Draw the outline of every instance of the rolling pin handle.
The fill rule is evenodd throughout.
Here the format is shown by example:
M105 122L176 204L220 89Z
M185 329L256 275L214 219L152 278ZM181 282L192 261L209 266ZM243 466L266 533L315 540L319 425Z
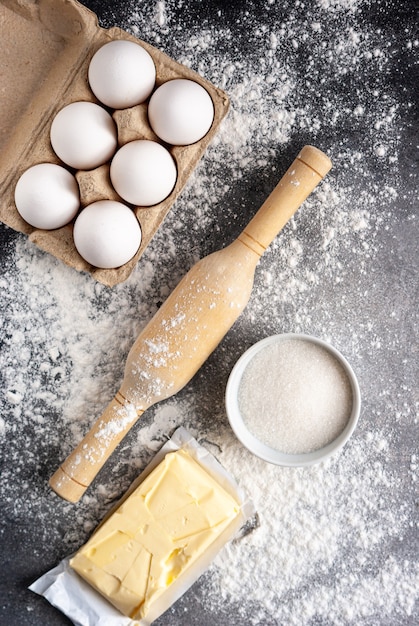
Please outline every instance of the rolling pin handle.
M60 497L73 503L79 500L109 457L132 426L144 411L137 411L131 403L127 402L119 391L102 414L72 453L66 459L49 480L49 485Z
M49 480L49 484L53 491L62 498L70 502L74 503L80 500L80 499L84 494L87 488L87 486L80 484L65 473L64 469L60 466Z
M248 224L238 238L241 242L261 257L266 249L288 221L330 169L332 165L331 161L327 155L313 146L307 145L302 149L280 181Z

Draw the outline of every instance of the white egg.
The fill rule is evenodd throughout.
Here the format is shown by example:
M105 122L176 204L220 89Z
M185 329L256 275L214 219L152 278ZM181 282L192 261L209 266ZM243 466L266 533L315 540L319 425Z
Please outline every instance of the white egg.
M51 144L58 157L66 164L73 168L83 170L90 170L103 164L113 155L117 146L117 133L116 126L111 116L103 107L91 102L73 102L60 110L53 120L50 133Z
M164 200L171 192L176 182L177 176L177 170L175 162L169 151L157 142L146 140L136 140L126 144L117 151L111 163L110 170L110 177L115 190L126 201L137 206L152 206Z
M79 188L75 177L67 170L59 165L48 163L42 163L31 167L22 174L15 187L15 204L18 211L25 221L37 228L49 230L59 228L65 225L75 217L80 205Z
M121 109L131 107L145 101L151 93L155 85L156 73L154 62L151 56L145 49L135 42L124 40L117 40L108 43L101 47L93 56L88 69L88 78L91 89L97 98L106 106L116 109Z
M209 130L212 124L214 116L214 106L211 98L207 91L199 84L191 80L185 79L174 79L162 84L151 96L148 108L148 114L150 125L157 136L167 143L174 145L189 145L201 139Z
M92 203L84 208L75 221L73 235L76 248L82 257L94 267L107 269L116 268L128 262L135 254L140 246L142 234L140 225L133 211L125 205L119 202L108 200L103 200Z

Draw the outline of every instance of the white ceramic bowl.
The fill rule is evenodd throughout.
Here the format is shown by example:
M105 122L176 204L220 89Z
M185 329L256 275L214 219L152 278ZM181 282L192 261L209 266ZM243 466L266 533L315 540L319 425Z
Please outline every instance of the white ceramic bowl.
M356 426L360 413L361 399L359 387L356 377L350 365L340 352L323 340L307 335L290 333L268 337L256 343L245 352L236 363L228 379L225 398L227 415L231 426L239 441L251 452L262 459L273 464L293 467L308 466L326 459L337 451L348 441ZM344 428L336 438L323 447L307 453L291 454L282 452L260 441L247 427L240 412L238 399L239 389L243 374L249 364L258 353L269 345L289 339L297 339L312 343L328 351L341 365L348 379L352 393L352 407L349 418Z

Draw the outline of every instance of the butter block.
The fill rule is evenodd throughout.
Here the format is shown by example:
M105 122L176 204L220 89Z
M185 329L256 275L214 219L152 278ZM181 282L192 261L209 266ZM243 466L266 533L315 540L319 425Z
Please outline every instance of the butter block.
M141 620L154 612L154 608L163 594L206 554L214 543L240 514L240 503L198 462L184 448L166 454L163 459L142 482L128 496L111 516L103 522L89 540L70 561L70 566L86 581L122 613L132 619Z

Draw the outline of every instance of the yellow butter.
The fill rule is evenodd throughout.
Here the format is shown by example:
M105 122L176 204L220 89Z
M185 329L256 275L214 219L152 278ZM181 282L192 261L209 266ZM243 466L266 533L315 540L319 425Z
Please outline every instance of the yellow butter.
M208 472L183 449L166 455L162 461L102 525L70 561L70 566L120 611L133 619L140 619L146 616L169 586L204 554L209 547L239 514L240 505Z

